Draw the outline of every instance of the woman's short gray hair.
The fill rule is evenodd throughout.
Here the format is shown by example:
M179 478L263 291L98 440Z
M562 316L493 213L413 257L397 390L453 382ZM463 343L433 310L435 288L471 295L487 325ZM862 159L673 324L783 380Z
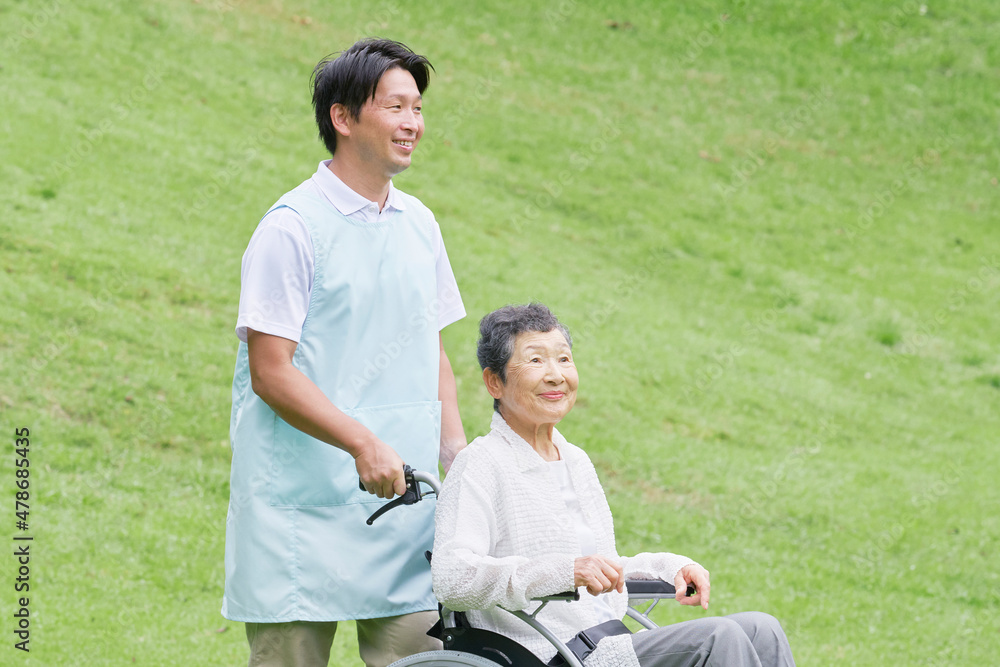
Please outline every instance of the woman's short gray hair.
M506 384L506 368L513 354L516 337L522 333L535 332L544 333L556 330L561 332L572 350L572 339L567 329L546 306L540 303L532 303L525 305L508 305L486 315L480 322L480 335L477 346L477 357L483 371L488 368ZM499 412L499 401L494 398L494 409Z

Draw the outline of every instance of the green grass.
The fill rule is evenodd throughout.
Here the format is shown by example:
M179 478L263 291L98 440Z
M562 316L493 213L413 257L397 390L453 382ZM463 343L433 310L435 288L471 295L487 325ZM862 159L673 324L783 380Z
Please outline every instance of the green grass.
M998 541L1000 254L997 227L1000 93L1000 7L986 0L966 3L755 3L563 2L539 3L342 3L233 0L47 3L0 1L0 211L0 423L12 444L14 427L31 428L32 640L30 657L12 649L13 585L0 598L4 664L239 664L247 659L242 627L219 616L229 467L228 416L240 258L258 218L278 196L307 177L324 156L312 123L307 82L315 61L369 33L400 39L429 56L438 70L426 95L427 132L413 168L396 180L437 212L470 317L445 331L468 436L485 432L491 407L473 358L477 319L500 304L538 299L550 305L575 333L582 397L561 430L591 453L610 495L622 552L668 549L696 557L713 572L712 613L765 609L782 619L800 665L991 664L1000 652ZM346 623L331 664L360 664ZM656 613L665 622L695 617L701 612L670 607ZM0 474L13 498L13 456L4 456ZM11 583L16 563L7 555L0 570Z

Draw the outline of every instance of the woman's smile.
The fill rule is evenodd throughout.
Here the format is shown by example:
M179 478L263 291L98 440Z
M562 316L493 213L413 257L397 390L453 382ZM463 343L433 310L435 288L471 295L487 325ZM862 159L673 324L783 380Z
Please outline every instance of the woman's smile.
M506 381L502 381L488 369L483 375L492 379L486 382L494 398L498 400L500 413L511 428L545 456L550 452L552 428L570 411L575 403L579 378L573 360L569 341L561 331L555 329L545 332L525 332L515 338L511 356L506 368Z

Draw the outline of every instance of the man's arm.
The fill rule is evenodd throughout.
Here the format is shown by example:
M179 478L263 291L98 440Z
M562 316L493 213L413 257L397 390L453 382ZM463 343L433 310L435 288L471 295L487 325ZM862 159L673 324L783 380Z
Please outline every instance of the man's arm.
M439 399L442 403L441 436L439 455L440 462L446 474L450 468L455 457L467 444L457 402L457 386L451 365L443 345L443 340L439 332L440 359L439 378Z
M297 346L295 341L247 329L247 339L250 371L253 391L288 424L322 441L348 452L354 459L359 475L367 490L382 499L404 494L403 462L396 452L360 423L346 415L334 405L312 381L291 363Z

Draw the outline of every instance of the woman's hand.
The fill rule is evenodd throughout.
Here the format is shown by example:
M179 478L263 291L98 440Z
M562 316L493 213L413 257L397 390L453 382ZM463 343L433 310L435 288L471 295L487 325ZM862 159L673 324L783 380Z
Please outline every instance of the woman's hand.
M676 598L680 604L689 605L700 605L707 610L709 602L710 590L710 576L708 570L697 564L690 564L683 567L675 576L674 585L677 592ZM689 598L686 594L688 584L694 584L697 593Z
M622 566L618 563L599 555L593 555L576 558L574 565L574 587L585 586L590 594L595 596L615 590L622 592L624 587L625 579Z

